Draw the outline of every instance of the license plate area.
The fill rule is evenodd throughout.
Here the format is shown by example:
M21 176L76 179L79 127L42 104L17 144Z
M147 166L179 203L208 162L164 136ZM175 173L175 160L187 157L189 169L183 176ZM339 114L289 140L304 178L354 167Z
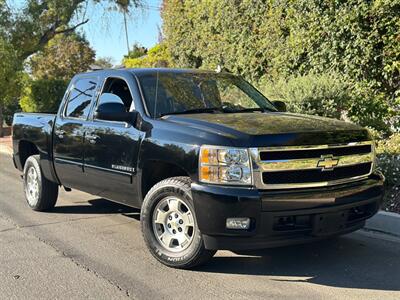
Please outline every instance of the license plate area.
M344 230L345 226L348 216L348 211L339 211L341 212L330 213L318 214L314 216L313 225L313 230L312 235L318 236L331 235Z

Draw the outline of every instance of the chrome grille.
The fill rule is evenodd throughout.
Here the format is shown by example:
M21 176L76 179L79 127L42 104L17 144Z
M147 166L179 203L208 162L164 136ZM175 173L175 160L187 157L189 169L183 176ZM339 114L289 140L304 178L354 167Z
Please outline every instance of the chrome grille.
M253 163L253 169L255 184L259 189L278 189L328 186L363 179L370 175L373 169L374 157L373 143L369 141L335 145L298 146L254 148L250 149Z

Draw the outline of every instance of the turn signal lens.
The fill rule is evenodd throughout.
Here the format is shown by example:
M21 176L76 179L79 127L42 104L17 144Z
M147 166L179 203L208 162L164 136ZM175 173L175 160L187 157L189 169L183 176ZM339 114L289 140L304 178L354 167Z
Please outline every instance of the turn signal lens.
M250 164L248 149L233 148L210 146L202 146L200 150L199 165L199 180L203 182L219 184L230 184L251 185L252 183L251 169Z
M201 163L206 164L216 164L218 163L218 159L217 157L218 153L216 149L202 148L200 158L201 156Z
M200 178L202 178L204 182L205 181L210 182L219 180L218 179L218 167L212 166L201 166L200 171Z

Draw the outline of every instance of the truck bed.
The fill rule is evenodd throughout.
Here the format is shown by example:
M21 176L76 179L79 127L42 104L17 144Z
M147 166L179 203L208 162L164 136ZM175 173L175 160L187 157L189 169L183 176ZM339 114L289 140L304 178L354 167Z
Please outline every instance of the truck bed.
M20 146L30 144L35 149L30 149L41 156L41 158L43 171L47 174L51 173L52 165L52 132L54 123L56 118L56 114L38 113L16 113L14 116L12 130L13 128L13 156L16 167L22 171L24 163L29 153L25 153L26 151L20 151Z

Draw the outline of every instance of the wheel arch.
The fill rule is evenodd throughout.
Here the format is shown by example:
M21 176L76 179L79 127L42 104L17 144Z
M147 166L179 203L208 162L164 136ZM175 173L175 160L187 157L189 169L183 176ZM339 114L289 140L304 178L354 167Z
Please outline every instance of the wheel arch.
M30 156L40 154L39 150L35 144L27 140L20 140L18 144L19 161L21 169L22 171L24 167L26 162L26 161Z
M55 183L60 184L58 179L53 168L52 160L47 153L42 151L36 144L30 141L26 140L20 140L18 143L18 153L14 156L17 167L20 171L23 171L26 162L29 157L33 155L40 155L40 166L45 177L49 180Z
M148 160L144 162L142 167L140 187L141 189L141 200L142 202L149 191L154 185L163 180L168 178L180 176L190 177L189 173L183 167L178 164L170 162L159 160Z

